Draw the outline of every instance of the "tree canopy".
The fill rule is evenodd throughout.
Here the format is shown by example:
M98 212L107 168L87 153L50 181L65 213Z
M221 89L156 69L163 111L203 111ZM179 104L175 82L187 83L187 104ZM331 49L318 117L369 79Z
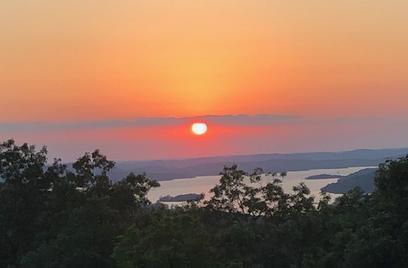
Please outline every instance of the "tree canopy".
M171 209L161 204L151 204L147 197L149 190L160 185L143 174L130 174L118 181L113 181L108 172L116 165L97 150L83 155L68 168L57 158L49 165L46 148L37 149L29 144L17 145L12 139L0 144L0 267L362 267L408 267L408 156L386 162L380 165L376 175L374 193L368 194L357 188L331 202L327 195L316 201L305 184L296 185L291 192L284 192L281 183L286 173L268 173L258 169L249 173L234 165L225 167L220 174L220 182L211 189L210 199Z

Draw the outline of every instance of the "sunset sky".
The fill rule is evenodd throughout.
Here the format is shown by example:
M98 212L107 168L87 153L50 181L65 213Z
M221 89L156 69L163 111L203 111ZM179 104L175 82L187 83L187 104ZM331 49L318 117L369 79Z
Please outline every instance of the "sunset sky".
M52 0L14 0L0 2L0 139L14 138L19 142L47 144L52 156L60 156L69 161L86 151L98 148L115 160L171 158L253 153L343 150L360 148L408 147L408 0L376 1L348 0L337 1L317 0L304 1L256 0L131 0L127 1L89 0L58 1ZM190 124L197 121L208 122L208 133L199 137L191 134Z

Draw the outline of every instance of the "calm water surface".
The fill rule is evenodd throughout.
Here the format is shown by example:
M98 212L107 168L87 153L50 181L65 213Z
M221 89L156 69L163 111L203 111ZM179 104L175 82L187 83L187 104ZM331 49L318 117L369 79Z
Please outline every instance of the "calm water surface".
M210 196L209 190L217 184L221 176L201 176L199 177L181 179L177 179L166 181L160 181L161 186L150 191L148 195L149 200L155 203L161 196L170 195L172 196L189 193L204 193L207 200ZM293 186L303 182L308 186L314 196L318 198L320 195L320 189L330 183L338 181L335 179L304 180L306 177L314 175L325 174L330 174L342 176L348 175L355 172L368 167L350 167L352 168L329 169L317 169L302 171L289 171L283 181L283 187L286 192L291 191ZM264 177L260 183L264 184L270 181L270 178ZM333 197L338 196L332 194Z

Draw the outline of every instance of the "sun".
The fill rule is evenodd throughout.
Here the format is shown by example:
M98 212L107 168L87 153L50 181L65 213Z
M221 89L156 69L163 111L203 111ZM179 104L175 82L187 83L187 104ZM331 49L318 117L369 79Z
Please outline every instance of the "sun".
M192 132L196 135L202 135L206 133L208 128L206 123L193 123L191 127Z

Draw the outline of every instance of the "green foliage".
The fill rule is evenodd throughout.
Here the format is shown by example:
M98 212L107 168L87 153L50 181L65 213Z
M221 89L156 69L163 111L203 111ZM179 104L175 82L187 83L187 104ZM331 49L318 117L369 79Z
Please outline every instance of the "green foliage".
M356 188L331 202L328 195L316 202L305 184L296 185L290 193L284 193L281 183L286 174L266 173L259 169L249 174L236 166L224 167L218 184L211 190L211 199L198 204L193 203L173 209L151 204L147 198L147 192L160 184L142 175L130 174L121 180L114 183L108 175L114 164L98 151L81 156L69 169L57 159L50 165L47 161L47 152L45 148L38 150L26 144L19 146L10 140L0 145L0 267L360 267L408 267L408 157L390 161L380 165L375 181L376 190L371 194L367 194Z
M134 224L120 238L120 242L113 253L120 267L214 267L218 265L209 257L216 252L212 245L212 239L211 234L200 218L195 209L187 210L181 208L173 210L168 210L164 209L152 211L148 221L142 224Z
M11 139L0 145L0 177L3 181L0 185L0 260L0 267L14 266L33 267L112 267L116 264L111 257L116 237L129 227L138 212L149 204L146 195L150 188L160 186L157 182L149 180L143 175L130 174L121 181L114 183L110 180L108 173L114 166L114 162L110 161L98 151L87 153L73 164L73 170L69 170L56 159L52 165L47 164L46 149L44 148L37 152L34 146L23 145L18 147Z

